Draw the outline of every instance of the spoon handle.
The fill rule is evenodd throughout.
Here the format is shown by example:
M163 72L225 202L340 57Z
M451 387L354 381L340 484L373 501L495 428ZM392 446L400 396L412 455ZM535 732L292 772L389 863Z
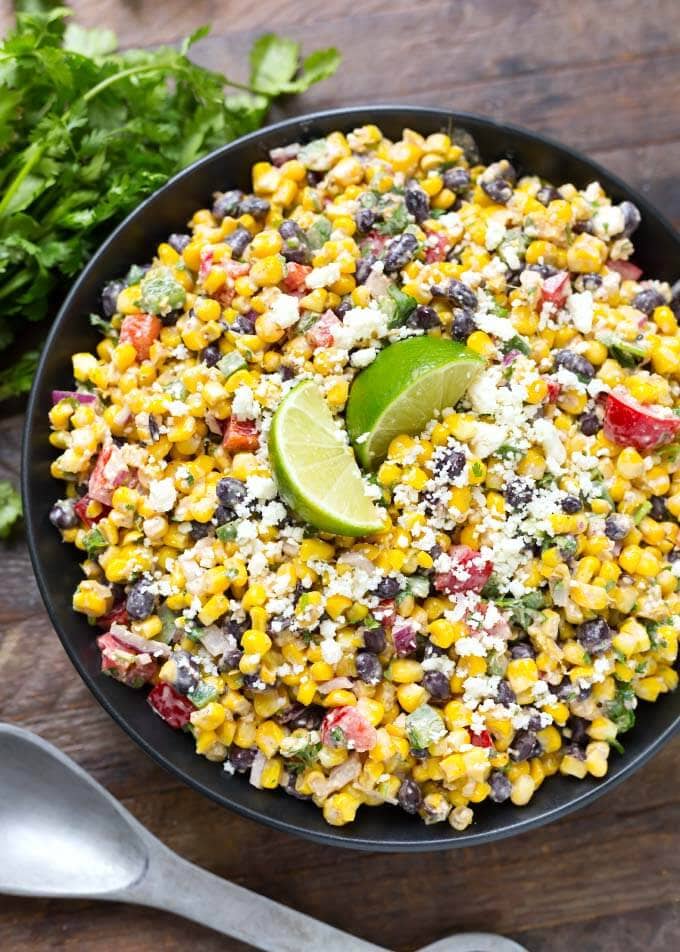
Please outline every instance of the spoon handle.
M121 899L170 911L269 952L386 952L386 950L220 878L186 861L156 843L149 851L149 865L142 879L123 893Z

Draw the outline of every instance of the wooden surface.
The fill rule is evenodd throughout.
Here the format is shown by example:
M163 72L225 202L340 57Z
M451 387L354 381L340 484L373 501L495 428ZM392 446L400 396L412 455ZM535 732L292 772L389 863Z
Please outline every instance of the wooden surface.
M21 539L0 552L0 718L33 729L75 758L174 850L220 875L395 950L408 950L458 930L490 929L517 937L533 952L663 952L680 947L680 738L668 746L646 769L592 807L547 828L495 845L435 855L396 856L335 851L275 833L220 809L179 784L149 760L103 713L73 671L43 611ZM346 56L340 75L286 106L285 112L370 101L401 101L477 111L543 131L581 148L643 190L677 222L680 218L677 170L680 163L680 4L675 0L578 0L559 4L528 0L364 0L227 2L223 0L106 0L79 0L73 4L83 25L113 25L125 45L174 40L205 22L213 22L214 34L197 46L196 58L237 78L245 77L244 56L253 37L270 28L296 37L308 48L336 43ZM54 949L137 952L193 948L208 952L246 947L160 912L82 902L14 900L0 899L0 948L5 952ZM17 479L21 419L0 420L0 475ZM0 31L10 22L8 0L0 0Z

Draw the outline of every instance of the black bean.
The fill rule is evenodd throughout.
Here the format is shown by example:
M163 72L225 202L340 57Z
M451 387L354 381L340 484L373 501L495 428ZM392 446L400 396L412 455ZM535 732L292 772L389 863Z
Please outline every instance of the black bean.
M541 729L541 716L537 713L531 713L529 719L527 726L528 729L535 732Z
M585 746L589 741L589 736L587 732L588 725L588 721L583 718L576 716L572 716L568 719L567 726L571 733L571 745Z
M286 260L301 264L307 264L311 257L311 250L307 241L305 234L297 223L290 220L285 220L279 228L279 232L284 240L284 244L282 250L283 255Z
M499 683L496 697L499 703L506 706L516 702L516 697L515 693L507 680L501 680Z
M672 564L680 559L680 549L675 548L670 551L666 556L667 561Z
M463 342L475 331L477 326L472 313L468 308L455 308L453 314L453 319L451 331L453 339Z
M624 224L623 237L630 237L638 227L641 221L641 215L637 207L632 203L628 201L623 201L619 206L624 218Z
M358 677L366 684L375 685L379 683L383 677L383 671L381 663L375 654L369 651L359 651L356 655L356 668Z
M440 318L435 309L427 305L419 305L412 311L407 320L408 325L426 330L441 326Z
M602 278L599 274L591 273L586 273L581 276L581 282L584 290L595 291L601 287L602 283Z
M102 288L101 299L102 309L105 317L110 318L117 312L117 300L120 293L126 286L125 282L119 280L109 282Z
M637 309L648 315L652 313L655 308L664 304L665 300L661 294L655 288L646 288L637 294L633 299L632 306Z
M496 803L502 803L508 800L511 794L512 786L511 782L505 774L500 771L495 771L490 775L489 784L491 788L489 794L489 798Z
M218 505L213 515L213 520L216 525L221 526L234 520L235 516L234 510L229 506Z
M565 746L563 750L563 754L571 756L578 760L582 761L586 761L586 754L584 750L579 746L575 744Z
M237 318L229 325L229 329L235 333L242 334L254 334L256 315L253 311L253 315L249 312L248 314L239 314Z
M154 610L156 602L156 596L151 590L147 581L143 580L134 584L127 595L126 608L128 615L135 620L142 620L151 615Z
M545 264L530 264L525 270L534 272L540 275L544 280L549 277L553 276L558 273L558 270L552 266Z
M658 522L668 521L671 517L664 498L661 496L655 495L650 497L651 509L649 515Z
M450 479L457 477L463 470L466 462L466 458L464 452L450 448L441 449L435 456L434 461L435 472L441 473Z
M519 478L511 481L507 486L504 492L506 502L512 507L516 509L526 505L531 499L534 492L533 486L523 479Z
M547 207L549 203L560 198L560 194L554 186L549 184L541 187L536 194L536 199L542 204Z
M393 599L399 594L401 587L399 581L392 577L385 577L380 581L376 587L375 592L380 599Z
M191 235L184 233L172 233L168 238L167 243L176 251L181 255L182 252L191 241Z
M602 424L596 412L594 410L582 414L579 419L579 425L582 433L587 436L594 436L600 431Z
M446 658L446 651L433 643L427 639L423 639L424 643L423 648L423 655L422 660L426 662L428 658Z
M270 202L262 198L255 196L248 196L240 202L239 211L241 215L250 215L256 220L261 220L265 218L269 211L270 207Z
M218 344L214 342L205 347L200 353L200 360L209 367L215 366L220 359L222 355Z
M513 192L512 185L506 179L498 178L490 181L481 183L482 189L492 200L500 204L506 204L512 196Z
M240 204L245 194L238 190L231 190L224 193L216 193L212 211L213 215L219 223L226 217L237 217L241 213L240 208Z
M592 220L588 219L575 221L572 225L571 228L573 234L594 234L594 226Z
M585 357L572 351L567 349L556 351L555 358L555 363L557 367L562 367L580 376L589 380L593 378L595 374L595 368Z
M463 192L469 188L471 181L470 174L468 170L464 168L453 168L445 170L443 177L444 187L457 194Z
M418 223L428 218L430 211L429 197L424 190L417 186L413 185L408 187L405 192L405 204L407 209L415 218Z
M372 628L363 628L363 640L366 649L375 654L379 654L384 650L386 642L385 629L379 626Z
M231 477L224 477L218 481L216 488L216 494L220 502L226 506L233 507L244 501L247 495L247 488L241 480Z
M249 748L249 749L232 746L229 751L229 761L237 772L245 772L251 768L257 754L257 748Z
M209 523L201 523L193 520L189 533L190 536L193 541L197 541L210 535L212 531L212 525Z
M229 648L223 654L218 665L218 669L221 673L226 672L234 671L239 669L239 665L244 652L238 648Z
M612 642L612 633L606 621L602 618L597 618L585 622L577 626L576 631L576 638L588 654L599 654L609 649Z
M356 283L359 285L364 284L370 275L373 264L377 261L377 257L373 254L369 253L357 261L355 276Z
M244 688L254 693L260 693L268 689L269 686L260 678L258 674L246 674L243 678L243 684Z
M409 778L402 781L399 789L397 798L400 805L404 811L410 814L416 814L423 801L421 789L417 783Z
M296 788L297 775L294 771L288 775L288 779L284 788L284 792L296 799L303 801L311 801L313 796L301 794Z
M561 502L562 511L568 514L574 514L579 512L582 508L581 500L577 496L571 495L566 495Z
M572 701L578 698L579 691L576 685L572 683L568 677L565 677L556 688L552 689L559 700Z
M473 313L477 308L478 304L477 297L474 291L467 286L464 282L456 279L450 279L443 287L440 292L440 287L432 288L433 293L442 293L458 307L470 309Z
M534 731L527 729L522 729L517 731L510 747L510 756L513 761L520 762L527 760L533 755L537 739Z
M626 537L631 530L632 526L632 520L628 516L621 514L615 513L608 516L605 522L605 535L611 540L616 542L621 541Z
M384 259L384 268L386 272L391 272L398 271L405 267L414 257L418 249L418 242L415 236L409 233L404 233L392 239L386 247L386 251Z
M312 704L304 707L302 711L298 712L289 722L292 729L302 728L308 730L317 730L321 725L326 714L326 710L320 706Z
M377 216L374 210L369 208L362 208L357 213L355 217L355 222L359 233L365 234L371 231L376 221Z
M333 309L337 317L341 319L351 310L352 310L354 306L350 300L341 301L341 302L338 306Z
M251 233L245 227L238 227L225 239L225 243L232 249L232 256L237 258L242 256L252 239Z
M181 649L174 652L171 659L174 663L175 667L175 672L173 680L173 685L181 694L187 694L195 689L200 679L200 673L198 665L192 658L189 652Z
M149 417L148 424L149 434L152 442L157 442L160 437L160 427L157 419L154 414L150 414Z
M53 526L61 530L67 530L79 526L79 518L75 511L74 506L71 500L58 500L52 507L49 514L49 519Z
M527 642L519 642L512 645L510 650L512 659L529 658L535 658L535 652L531 644Z
M429 752L427 748L419 748L411 747L410 752L413 757L418 760L423 760L428 758Z
M451 697L451 693L449 680L443 672L436 670L432 670L426 672L422 680L422 686L430 695L432 700L437 701L443 701L447 700Z

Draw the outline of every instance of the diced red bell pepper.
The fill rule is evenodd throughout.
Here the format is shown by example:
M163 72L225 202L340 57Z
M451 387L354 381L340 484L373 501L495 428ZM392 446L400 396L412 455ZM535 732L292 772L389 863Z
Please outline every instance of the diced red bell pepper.
M548 302L559 308L563 306L569 294L570 288L570 276L568 272L562 271L545 279L541 288L540 303Z
M342 326L340 320L331 310L326 311L306 333L306 337L309 343L315 348L324 347L330 347L333 345L338 329Z
M434 582L436 590L447 594L468 591L480 592L488 580L493 570L492 562L483 558L477 551L465 545L453 545L447 554L453 563L448 571L436 573Z
M154 686L148 696L148 702L155 712L173 728L180 729L189 723L192 712L196 709L190 700L176 691L171 685L161 682Z
M127 626L129 619L126 607L125 602L121 602L118 606L116 606L107 614L97 619L97 625L107 631L115 624Z
M206 247L200 252L199 259L199 272L198 270L199 281L203 282L211 270L214 254L212 248Z
M624 391L616 390L606 396L605 402L603 428L606 437L613 442L623 446L632 446L639 450L648 451L655 449L672 441L680 431L680 417L673 415L665 408L641 404Z
M112 505L112 495L114 490L127 482L131 475L120 448L111 442L104 445L100 452L88 482L88 496L108 506Z
M548 379L547 382L548 391L547 394L547 401L550 403L555 403L560 393L561 385L557 381Z
M608 260L607 267L611 270L618 272L623 280L629 280L638 281L643 274L643 270L632 262L619 260Z
M425 255L425 261L429 264L446 260L447 253L451 246L451 238L443 234L436 234L436 241L430 244L431 235L426 244Z
M152 680L158 672L158 665L149 654L136 652L128 646L119 641L113 634L109 633L97 637L97 644L101 652L101 671L128 686L137 688Z
M289 262L286 266L286 273L281 283L283 290L289 293L295 293L305 290L305 283L307 275L313 270L310 266L305 265L294 262Z
M223 446L229 452L233 454L239 452L254 452L259 446L259 436L255 421L251 420L238 420L233 417L228 420L223 439Z
M158 338L163 324L158 316L142 313L127 315L123 320L120 329L120 342L130 342L134 346L138 360L142 361L148 358L151 346Z
M483 731L471 733L471 742L473 746L484 748L493 747L493 740L491 735L488 730L483 730Z
M74 510L78 517L86 528L90 528L110 511L110 506L104 504L102 511L96 516L90 518L87 514L87 509L93 498L87 494L80 498L74 506Z
M348 706L335 708L326 715L321 726L321 740L324 745L330 747L346 747L363 753L373 748L377 741L377 734L375 729L368 720L356 707Z

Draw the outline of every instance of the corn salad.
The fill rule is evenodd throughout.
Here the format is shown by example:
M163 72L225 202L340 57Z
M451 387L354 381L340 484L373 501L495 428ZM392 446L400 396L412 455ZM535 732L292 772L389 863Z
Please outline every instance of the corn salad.
M190 735L199 755L249 777L251 784L313 801L330 825L351 823L361 806L395 805L425 821L466 829L483 800L526 805L549 775L602 778L622 734L633 726L639 699L649 703L677 687L680 470L677 451L680 351L676 307L668 284L645 278L630 260L639 213L629 201L615 206L596 182L581 190L518 176L508 160L479 165L473 150L443 132L425 137L409 129L394 143L372 125L279 150L252 168L252 194L228 190L156 249L151 263L104 287L97 350L73 354L74 391L56 393L51 415L52 475L67 485L50 518L65 540L81 551L83 575L72 604L98 628L103 673L148 692L149 704L169 725ZM483 357L486 365L458 406L445 409L422 433L393 438L386 458L366 480L367 491L384 509L384 531L364 539L325 535L300 523L278 496L266 445L272 412L300 378L313 377L340 424L353 378L393 341L422 334L453 337Z

